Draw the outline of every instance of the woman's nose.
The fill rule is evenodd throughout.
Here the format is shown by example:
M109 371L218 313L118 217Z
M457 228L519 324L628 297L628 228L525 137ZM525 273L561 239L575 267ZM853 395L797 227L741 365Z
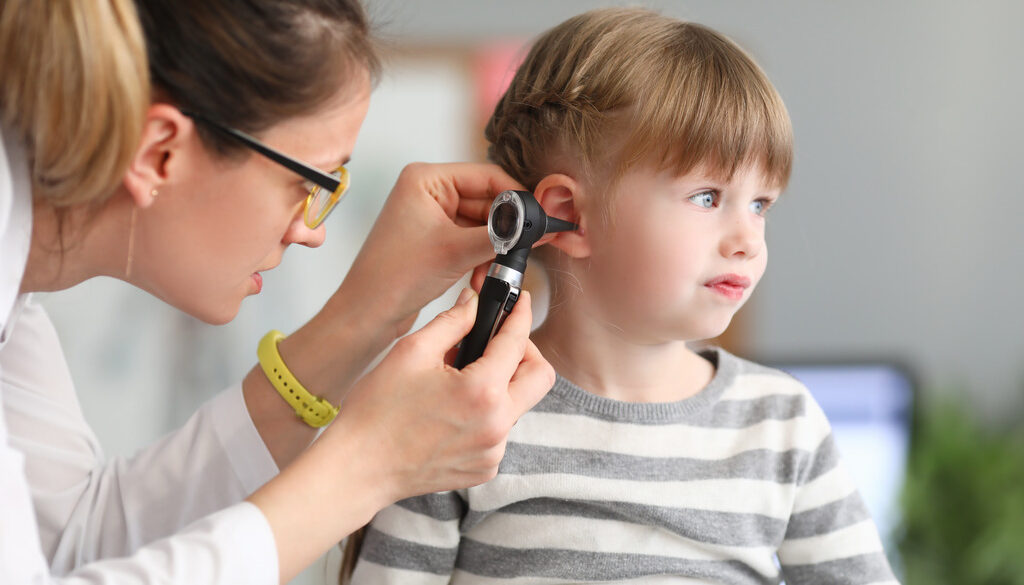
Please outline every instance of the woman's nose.
M326 236L326 228L323 223L315 228L310 228L306 223L304 217L304 211L300 210L293 219L282 241L286 244L299 244L312 248L316 248L320 246L324 243Z

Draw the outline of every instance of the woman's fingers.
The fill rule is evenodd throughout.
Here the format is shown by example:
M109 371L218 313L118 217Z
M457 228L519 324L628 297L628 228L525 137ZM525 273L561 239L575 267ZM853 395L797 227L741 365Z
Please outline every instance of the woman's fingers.
M477 265L473 270L470 281L471 287L478 292L482 287L485 278L490 266L491 262L490 260Z
M478 225L486 221L488 217L493 198L472 199L467 197L460 199L458 207L458 214L457 218L466 218L467 220L476 221Z
M463 163L453 163L453 171L454 183L457 190L462 195L461 199L473 200L484 198L489 202L495 198L500 192L511 189L523 190L524 188L519 182L514 180L498 166L487 164Z
M462 273L494 258L494 250L487 233L487 228L483 226L477 227L455 227L444 234L444 241L439 243L445 246L449 260L459 266Z
M403 346L411 346L430 362L437 363L440 356L442 364L448 352L464 338L472 328L476 314L478 297L476 292L471 289L467 288L462 290L456 304L451 308L440 313L418 331L402 340Z
M509 383L509 394L512 401L516 419L537 404L553 386L555 381L555 373L553 368L543 357L533 342L528 340L523 358Z
M508 189L522 189L521 185L495 165L472 163L453 163L429 165L421 163L407 166L405 171L417 178L424 191L438 202L450 218L454 218L465 200L484 200L488 206L497 194Z
M353 390L345 400L339 417L346 439L370 446L371 454L385 472L387 497L397 499L431 491L462 488L489 480L496 473L510 431L516 420L550 389L553 371L528 340L530 325L529 294L525 294L481 358L461 371L443 364L444 354L471 330L477 309L477 294L467 288L456 305L441 314L419 331L403 339Z
M404 334L420 309L441 294L468 271L493 257L486 229L479 220L473 220L457 213L461 200L479 200L489 205L496 193L519 185L495 165L471 163L434 164L413 163L403 170L331 305L359 307L358 317L364 329L392 334Z
M528 291L522 291L517 303L494 337L490 340L481 357L463 369L470 371L485 369L497 378L507 381L511 379L523 358L532 324L532 316L530 304L530 296Z
M499 370L498 375L509 374L508 393L511 401L512 421L516 420L538 402L553 385L555 376L552 366L545 360L536 347L528 338L532 327L532 314L531 297L529 291L523 291L514 309L476 363L499 368L503 365L513 367L511 371ZM518 359L517 363L511 364L514 359Z
M484 482L496 471L507 436L515 420L550 388L551 369L528 340L531 323L529 295L525 293L481 359L461 371L446 365L446 354L473 328L478 300L475 292L465 290L457 305L439 315L419 331L401 340L376 368L367 373L346 397L336 424L345 431L327 432L321 440L355 441L366 450L386 476L383 488L390 499ZM405 168L346 278L325 314L351 316L367 331L399 331L426 304L477 265L479 281L494 253L482 224L484 212L498 192L521 187L494 165L464 163L443 165L415 164Z

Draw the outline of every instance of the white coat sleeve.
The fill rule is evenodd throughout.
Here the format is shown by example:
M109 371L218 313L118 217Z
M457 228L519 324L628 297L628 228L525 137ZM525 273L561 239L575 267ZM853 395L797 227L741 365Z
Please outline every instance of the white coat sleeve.
M22 471L22 455L8 445L5 426L0 416L0 583L14 585L129 585L149 583L225 585L239 583L272 585L278 582L278 569L275 543L270 528L261 512L253 504L241 503L201 519L175 535L142 547L129 557L110 559L84 565L65 575L52 573L40 548L29 490ZM4 405L0 395L0 409Z
M7 431L6 449L24 457L24 473L17 473L27 481L37 524L37 541L53 575L78 573L95 560L139 555L165 579L178 574L179 565L159 567L153 558L203 567L202 557L215 573L232 564L232 554L247 557L268 555L273 561L272 577L276 580L276 550L262 514L246 503L210 516L214 512L238 503L278 471L245 410L240 386L232 387L206 404L180 429L128 459L118 458L105 462L94 434L83 419L54 329L40 305L25 303L0 354L0 374ZM256 544L232 537L225 540L210 539L211 533L223 538L238 525L259 526ZM173 534L159 545L143 546ZM189 534L179 531L192 523ZM8 462L7 471L19 466ZM95 565L109 566L112 560ZM249 549L242 553L232 547Z

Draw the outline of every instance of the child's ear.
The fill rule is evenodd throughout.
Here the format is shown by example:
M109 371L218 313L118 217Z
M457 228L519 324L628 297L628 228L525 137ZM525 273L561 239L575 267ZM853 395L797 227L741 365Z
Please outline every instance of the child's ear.
M538 184L533 195L548 216L576 223L578 227L575 231L558 232L545 235L539 242L549 244L573 258L584 258L589 256L591 252L587 230L587 221L583 212L586 207L585 194L581 186L575 179L563 174L552 174L544 177Z
M148 207L159 193L159 189L167 181L172 160L180 151L186 134L194 131L194 126L189 118L172 106L165 104L155 104L149 108L143 128L140 142L125 174L123 183L136 205L143 208Z

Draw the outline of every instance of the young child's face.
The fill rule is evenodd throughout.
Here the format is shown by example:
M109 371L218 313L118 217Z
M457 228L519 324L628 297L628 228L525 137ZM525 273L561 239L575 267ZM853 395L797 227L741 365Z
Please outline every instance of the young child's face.
M612 196L610 224L590 221L591 262L586 279L590 281L588 295L599 296L601 317L630 338L642 343L706 339L721 334L747 299L766 269L765 213L778 196L778 190L768 188L759 166L740 167L729 182L714 179L700 168L680 178L671 171L658 172L642 167L626 172Z

